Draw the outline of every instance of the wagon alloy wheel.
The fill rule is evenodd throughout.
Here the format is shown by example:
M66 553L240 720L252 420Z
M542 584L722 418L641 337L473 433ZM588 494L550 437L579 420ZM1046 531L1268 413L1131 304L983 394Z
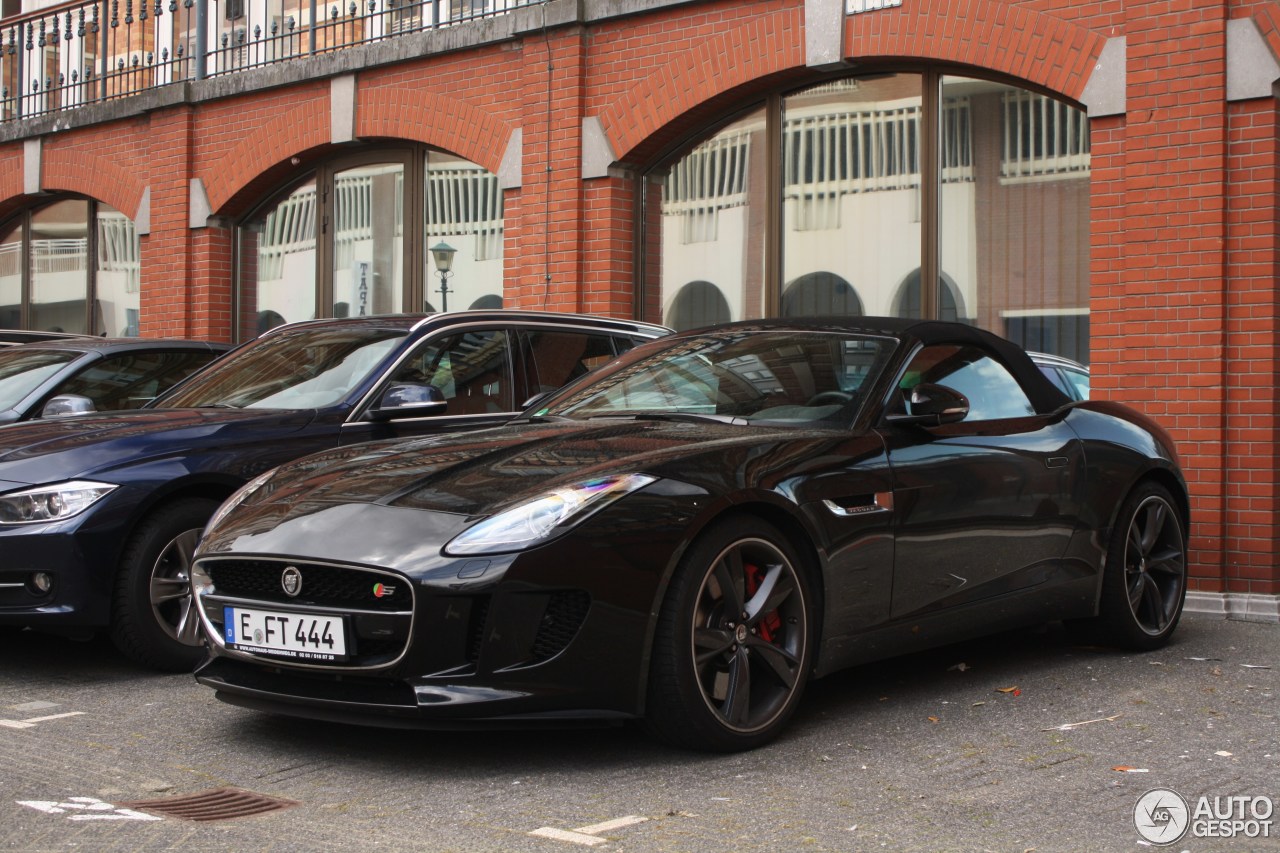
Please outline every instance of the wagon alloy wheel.
M692 650L699 687L705 701L726 726L740 731L755 731L767 725L784 708L797 683L805 642L805 614L794 566L768 542L753 539L735 543L720 556L703 580L694 613Z
M218 501L205 498L184 498L162 506L144 519L129 538L122 555L114 593L111 629L113 642L128 656L145 665L162 670L189 671L203 655L202 638L198 616L192 605L189 583L192 558L205 525L218 505Z
M812 599L805 569L786 537L761 519L734 517L719 522L697 539L673 575L655 631L645 722L654 735L679 746L720 751L749 749L766 743L778 734L798 704L809 673L814 632Z
M1139 486L1125 501L1117 518L1107 553L1096 633L1103 639L1127 648L1146 650L1162 647L1177 626L1184 604L1187 581L1184 520L1168 490L1159 484L1148 482Z
M199 620L191 608L190 571L192 560L202 529L196 528L184 531L174 538L163 550L155 562L151 575L150 598L153 614L159 626L172 638L186 645L195 646L200 644Z
M1158 496L1150 496L1141 503L1129 524L1124 561L1125 581L1130 609L1139 626L1149 634L1158 635L1166 629L1181 607L1185 572L1185 559L1180 525L1172 508Z

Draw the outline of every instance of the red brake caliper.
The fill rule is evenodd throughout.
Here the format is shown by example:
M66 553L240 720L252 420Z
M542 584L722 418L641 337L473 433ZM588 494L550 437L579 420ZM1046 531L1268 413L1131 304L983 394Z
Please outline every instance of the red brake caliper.
M762 616L758 621L757 625L760 637L767 642L773 643L774 634L781 626L781 620L776 610ZM747 601L756 593L765 576L765 571L760 567L753 564L745 564L745 577L746 597Z

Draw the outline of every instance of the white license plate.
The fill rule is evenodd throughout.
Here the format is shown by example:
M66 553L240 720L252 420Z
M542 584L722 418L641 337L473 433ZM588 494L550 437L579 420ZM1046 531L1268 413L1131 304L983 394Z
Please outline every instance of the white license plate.
M346 659L345 623L342 617L299 613L285 613L226 606L224 610L224 636L228 646L240 650L304 661L336 661Z

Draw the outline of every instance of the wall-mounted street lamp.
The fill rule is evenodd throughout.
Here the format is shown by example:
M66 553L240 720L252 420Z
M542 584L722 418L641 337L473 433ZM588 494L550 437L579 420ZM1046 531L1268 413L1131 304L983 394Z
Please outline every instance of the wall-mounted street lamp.
M452 262L457 250L442 241L429 249L433 256L437 272L440 278L440 292L442 299L442 312L447 312L447 299L449 291L447 283L447 278L452 275Z

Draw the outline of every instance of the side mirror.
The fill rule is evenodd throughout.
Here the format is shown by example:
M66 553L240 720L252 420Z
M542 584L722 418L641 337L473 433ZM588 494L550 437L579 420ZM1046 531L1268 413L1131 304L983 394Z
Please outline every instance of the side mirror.
M48 400L42 409L40 417L44 418L65 417L96 412L96 407L91 399L80 395L66 394L55 396Z
M902 393L906 412L890 414L885 420L894 424L915 424L925 426L935 426L962 421L969 413L970 407L968 399L962 394L946 386L930 383L923 383Z
M397 383L389 386L383 393L377 404L369 413L372 419L378 421L434 416L444 413L449 405L438 388L420 383Z

